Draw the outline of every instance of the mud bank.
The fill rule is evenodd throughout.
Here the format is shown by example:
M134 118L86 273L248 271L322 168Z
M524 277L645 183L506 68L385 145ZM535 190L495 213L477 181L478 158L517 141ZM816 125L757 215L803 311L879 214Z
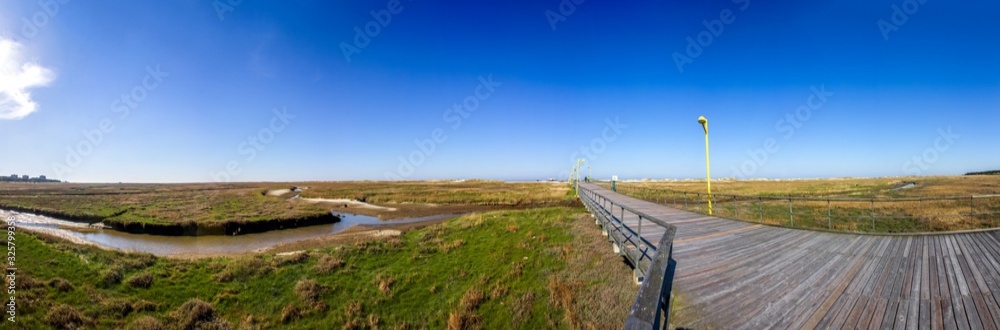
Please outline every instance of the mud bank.
M382 221L374 217L345 213L335 214L341 220L331 225L318 225L233 236L215 235L192 236L188 235L178 236L133 234L100 226L96 227L81 223L32 214L11 212L0 209L0 217L5 219L9 216L15 217L18 229L33 232L79 244L93 245L104 249L148 253L161 256L200 257L222 256L238 254L267 252L276 245L315 246L313 242L325 243L342 240L346 243L352 239L366 239L376 236L381 237L392 233L396 230L440 222L457 215L447 215L391 221ZM329 241L321 238L329 236L339 237L335 240Z
M88 224L92 224L101 222L106 218L97 216L83 216L68 214L60 212L42 209L19 207L21 206L0 204L0 209L22 213L28 213L62 219L69 221ZM124 214L125 210L112 215L113 216Z
M254 221L230 221L218 223L196 223L192 222L173 224L123 223L112 220L104 220L104 225L112 229L128 233L170 236L198 236L221 235L231 236L255 233L317 225L332 224L339 222L341 218L331 213L291 219L278 219Z

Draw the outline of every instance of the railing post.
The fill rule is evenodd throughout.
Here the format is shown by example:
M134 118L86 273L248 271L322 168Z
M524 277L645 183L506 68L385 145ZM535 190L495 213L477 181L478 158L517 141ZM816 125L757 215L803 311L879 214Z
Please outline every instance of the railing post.
M739 219L738 206L739 208L738 200L736 195L733 196L734 204L734 217L737 219Z
M875 206L875 198L873 197L871 201L872 209L871 207L872 225L872 231L875 231L876 229L876 224L875 226L876 221Z
M688 206L688 202L687 193L686 191L684 194L684 209L687 210Z
M974 195L970 197L970 224L972 224L975 220L975 216L974 205L975 197Z
M790 198L788 199L789 203L790 219L790 226L794 227L794 217L793 206L793 202L792 198Z
M828 197L828 229L832 230L832 212L831 201Z
M758 199L759 201L758 206L759 204L760 218L760 223L763 223L764 218L763 215L763 204L762 197L759 196Z
M637 244L637 252L638 254L641 250L642 239L641 235L642 229L642 221L643 217L640 215L638 216L637 237L638 235ZM636 264L636 268L641 268L641 266L637 265ZM640 254L639 260L641 261L642 257Z

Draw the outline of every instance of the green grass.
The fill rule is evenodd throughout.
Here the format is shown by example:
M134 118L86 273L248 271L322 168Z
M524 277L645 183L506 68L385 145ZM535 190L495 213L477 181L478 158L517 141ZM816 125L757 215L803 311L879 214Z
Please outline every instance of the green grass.
M46 321L70 314L64 306L59 313L46 313L63 304L80 313L89 327L120 328L142 322L174 325L182 315L174 311L195 297L212 305L219 319L237 328L339 328L344 325L389 327L402 324L418 328L443 328L460 321L477 323L488 328L569 328L580 315L567 317L567 310L575 305L573 296L608 281L629 282L629 278L615 274L590 279L575 279L579 271L567 269L571 255L587 253L588 249L571 250L579 220L582 209L557 207L515 211L504 211L472 215L407 233L399 237L307 251L303 257L285 257L269 255L191 260L166 259L147 255L122 253L40 239L22 232L17 236L19 269L18 328L46 328ZM585 263L591 265L607 259L611 269L626 268L605 255L595 255ZM146 274L153 278L148 288L130 286L130 279ZM57 278L69 283L72 288L65 292L66 286ZM122 313L130 307L144 310ZM113 284L116 274L122 282ZM624 295L626 301L635 292Z

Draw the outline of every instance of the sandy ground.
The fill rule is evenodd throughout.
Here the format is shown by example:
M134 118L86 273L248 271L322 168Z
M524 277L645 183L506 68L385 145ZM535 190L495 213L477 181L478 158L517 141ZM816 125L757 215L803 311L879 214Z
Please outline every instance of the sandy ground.
M49 227L40 227L37 225L46 225L62 227L73 227L79 230L84 230L92 228L86 224L54 220L29 214L12 212L4 210L0 210L0 217L6 221L9 215L14 215L16 219L15 226L17 231L29 231L35 233L43 234L47 236L57 238L77 244L86 245L99 246L98 245L60 229Z
M271 190L266 193L269 196L282 196L284 195L293 192L289 189L280 189L276 190Z
M398 210L395 208L387 207L370 204L350 199L336 199L314 198L299 198L300 200L312 203L329 203L342 205L347 205L347 207L376 210L390 211L390 212Z

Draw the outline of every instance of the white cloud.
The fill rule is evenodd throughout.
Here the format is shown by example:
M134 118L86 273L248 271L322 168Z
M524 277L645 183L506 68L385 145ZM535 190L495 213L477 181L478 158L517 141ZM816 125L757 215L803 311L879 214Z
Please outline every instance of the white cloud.
M37 64L22 59L20 52L21 44L7 39L0 39L0 120L9 119L21 119L37 110L38 106L31 98L31 94L27 90L31 88L45 86L53 80L55 75L52 71Z

